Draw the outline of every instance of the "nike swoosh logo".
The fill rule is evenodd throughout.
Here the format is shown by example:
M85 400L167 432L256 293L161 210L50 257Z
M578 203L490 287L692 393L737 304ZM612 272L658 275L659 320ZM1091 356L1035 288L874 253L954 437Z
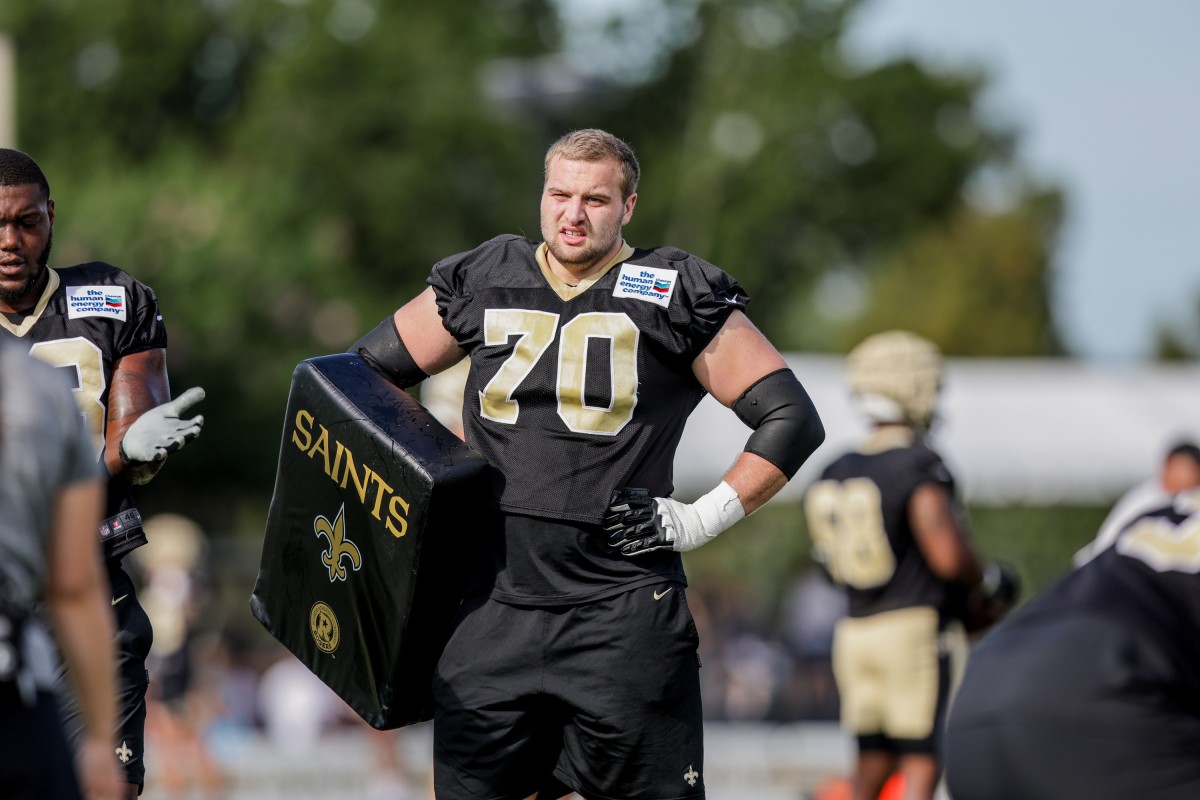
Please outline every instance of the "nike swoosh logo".
M667 594L671 591L673 587L665 590L661 592L661 593L657 591L653 592L653 599L656 601L660 600Z
M119 597L111 599L111 605L114 606L129 596L128 594Z

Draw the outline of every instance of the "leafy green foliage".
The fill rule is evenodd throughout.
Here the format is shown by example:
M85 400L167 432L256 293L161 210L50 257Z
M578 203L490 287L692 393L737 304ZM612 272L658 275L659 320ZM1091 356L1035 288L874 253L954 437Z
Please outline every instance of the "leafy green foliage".
M978 108L985 75L939 72L908 59L863 68L846 62L838 45L860 2L820 0L660 0L604 13L573 0L487 0L471 4L396 4L365 0L215 0L150 4L129 0L32 0L0 6L0 26L17 44L19 143L46 168L58 206L55 264L97 258L121 265L156 289L168 323L173 387L206 386L207 433L158 477L146 502L168 504L182 497L225 526L227 504L266 511L290 373L302 358L340 350L421 288L433 262L505 231L538 237L537 202L545 147L570 127L604 126L635 144L644 166L641 199L627 237L636 245L680 245L732 271L755 298L750 314L781 348L844 352L866 333L894 325L920 330L953 354L1043 355L1059 351L1047 296L1062 200L1057 190L1020 177L1015 135L983 120ZM998 178L1011 189L998 203L983 191Z

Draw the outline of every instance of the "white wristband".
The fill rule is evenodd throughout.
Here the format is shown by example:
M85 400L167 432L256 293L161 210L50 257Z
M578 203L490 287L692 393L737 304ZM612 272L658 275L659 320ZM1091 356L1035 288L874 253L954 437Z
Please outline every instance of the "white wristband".
M690 505L667 498L656 498L660 521L674 550L678 552L688 552L706 544L745 516L745 511L735 490L723 480L719 485Z

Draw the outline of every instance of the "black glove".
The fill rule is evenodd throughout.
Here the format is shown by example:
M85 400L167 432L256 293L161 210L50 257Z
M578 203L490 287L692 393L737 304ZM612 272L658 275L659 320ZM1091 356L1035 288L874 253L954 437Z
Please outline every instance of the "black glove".
M983 581L971 592L969 628L972 632L983 630L999 622L1017 605L1021 591L1021 580L1014 566L1003 562L994 561L985 564Z
M604 519L604 529L610 534L608 543L625 555L633 555L665 549L683 553L693 550L709 542L746 515L738 493L723 480L711 491L691 504L664 497L650 497L646 489L621 488L614 492Z
M603 529L609 534L608 541L609 545L624 555L633 555L660 550L673 550L673 545L660 522L655 499L651 497L646 489L625 487L614 491L603 519Z
M1013 566L1003 562L994 561L987 564L984 571L984 578L980 585L981 594L985 602L1004 609L1006 612L1014 607L1019 599L1021 591L1021 583L1019 575Z

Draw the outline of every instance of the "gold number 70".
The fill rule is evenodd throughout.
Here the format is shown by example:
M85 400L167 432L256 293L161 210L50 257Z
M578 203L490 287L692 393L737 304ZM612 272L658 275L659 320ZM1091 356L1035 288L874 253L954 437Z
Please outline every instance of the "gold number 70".
M610 436L616 435L631 420L637 401L637 354L640 331L630 318L622 313L591 312L578 315L559 328L559 314L523 309L486 309L484 321L485 345L506 347L513 336L517 337L513 351L479 394L481 415L492 422L515 424L520 412L520 402L513 396L558 336L559 346L556 386L558 415L571 431ZM586 404L588 350L595 340L607 340L609 345L608 406L595 406Z

